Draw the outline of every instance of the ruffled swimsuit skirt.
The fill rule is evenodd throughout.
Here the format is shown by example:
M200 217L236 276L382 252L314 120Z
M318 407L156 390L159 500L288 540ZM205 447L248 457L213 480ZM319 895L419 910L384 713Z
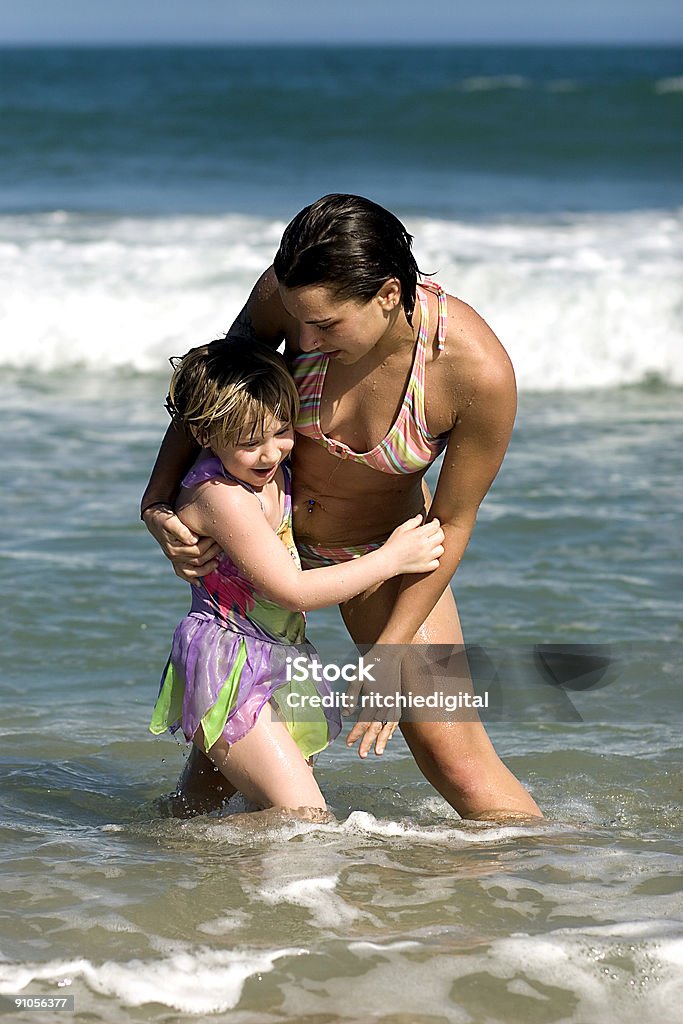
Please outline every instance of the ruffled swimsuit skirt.
M277 718L285 724L306 759L326 747L341 731L341 719L332 693L315 668L320 663L314 648L305 642L305 618L302 613L289 611L262 597L225 554L215 571L201 579L201 586L192 586L192 607L176 629L149 729L155 734L181 729L187 741L191 741L201 724L206 752L222 736L230 745L239 741L253 728L264 705L270 702ZM212 478L248 486L228 475L217 456L202 456L184 479L183 486L189 488ZM288 465L284 464L285 512L277 534L299 566L291 528L291 479Z

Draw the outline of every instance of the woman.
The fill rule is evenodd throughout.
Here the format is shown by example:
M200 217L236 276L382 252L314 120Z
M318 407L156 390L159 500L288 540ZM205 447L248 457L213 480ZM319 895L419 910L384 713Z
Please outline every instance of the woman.
M293 470L294 532L305 567L346 560L379 545L401 521L428 508L430 518L439 518L446 536L439 568L427 576L397 577L341 605L343 620L356 644L464 644L456 607L449 585L467 546L480 504L497 473L508 445L516 409L515 378L509 358L491 330L471 308L429 281L420 282L408 232L392 214L365 198L330 194L300 212L286 228L272 267L261 276L229 334L261 340L275 347L282 342L301 397ZM414 722L401 723L402 732L422 773L464 818L496 818L541 815L537 805L496 754L480 721ZM170 505L192 454L190 443L170 427L142 502L143 520L185 579L195 578L216 568L217 546L190 533L173 514ZM383 752L397 722L358 722L346 742L360 741L359 755ZM180 784L187 793L200 792L211 776L194 756ZM426 470L442 451L444 457L433 501L422 480ZM419 687L418 669L406 664L402 675L405 690Z

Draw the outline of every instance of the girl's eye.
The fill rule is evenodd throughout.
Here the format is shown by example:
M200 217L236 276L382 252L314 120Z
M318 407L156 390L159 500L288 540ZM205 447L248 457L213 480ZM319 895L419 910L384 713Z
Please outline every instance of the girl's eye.
M322 332L326 332L330 330L333 325L318 325L318 329Z
M286 434L290 431L291 427L291 424L287 424L287 425L277 432L277 436L282 436Z

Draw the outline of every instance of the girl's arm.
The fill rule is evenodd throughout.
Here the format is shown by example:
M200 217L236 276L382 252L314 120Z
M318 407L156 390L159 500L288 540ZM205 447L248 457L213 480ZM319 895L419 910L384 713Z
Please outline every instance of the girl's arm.
M294 611L314 610L347 600L382 581L402 573L424 573L434 570L443 551L443 534L437 520L422 526L420 515L397 528L381 548L343 564L302 571L298 569L287 550L268 522L255 495L234 484L221 481L210 481L193 490L191 502L179 510L184 522L196 533L211 536L261 595L287 609Z

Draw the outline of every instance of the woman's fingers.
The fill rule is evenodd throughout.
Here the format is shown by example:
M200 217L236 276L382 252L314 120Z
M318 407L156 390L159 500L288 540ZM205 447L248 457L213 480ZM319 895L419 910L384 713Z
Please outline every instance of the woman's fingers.
M152 508L143 516L146 526L160 545L167 558L172 562L174 571L181 579L191 583L212 572L216 569L221 551L220 547L212 538L199 536L194 533L170 510L159 508Z
M375 753L378 757L384 752L387 743L392 737L398 726L398 722L387 722L385 723L380 723L382 727L375 742Z
M168 508L152 506L143 514L143 520L148 530L163 549L165 554L170 558L169 549L175 546L196 546L200 538L195 534Z
M205 537L191 544L180 544L170 540L164 550L168 557L173 561L192 566L200 567L217 557L221 549L212 538Z
M220 547L210 538L202 538L199 543L190 547L177 548L174 554L169 554L176 575L187 582L193 582L214 571L219 564L218 560L221 553Z
M359 756L364 759L374 747L375 753L378 757L384 752L387 743L392 737L398 726L398 722L364 722L360 721L355 724L346 740L347 746L353 746L360 737L361 741L359 747Z

